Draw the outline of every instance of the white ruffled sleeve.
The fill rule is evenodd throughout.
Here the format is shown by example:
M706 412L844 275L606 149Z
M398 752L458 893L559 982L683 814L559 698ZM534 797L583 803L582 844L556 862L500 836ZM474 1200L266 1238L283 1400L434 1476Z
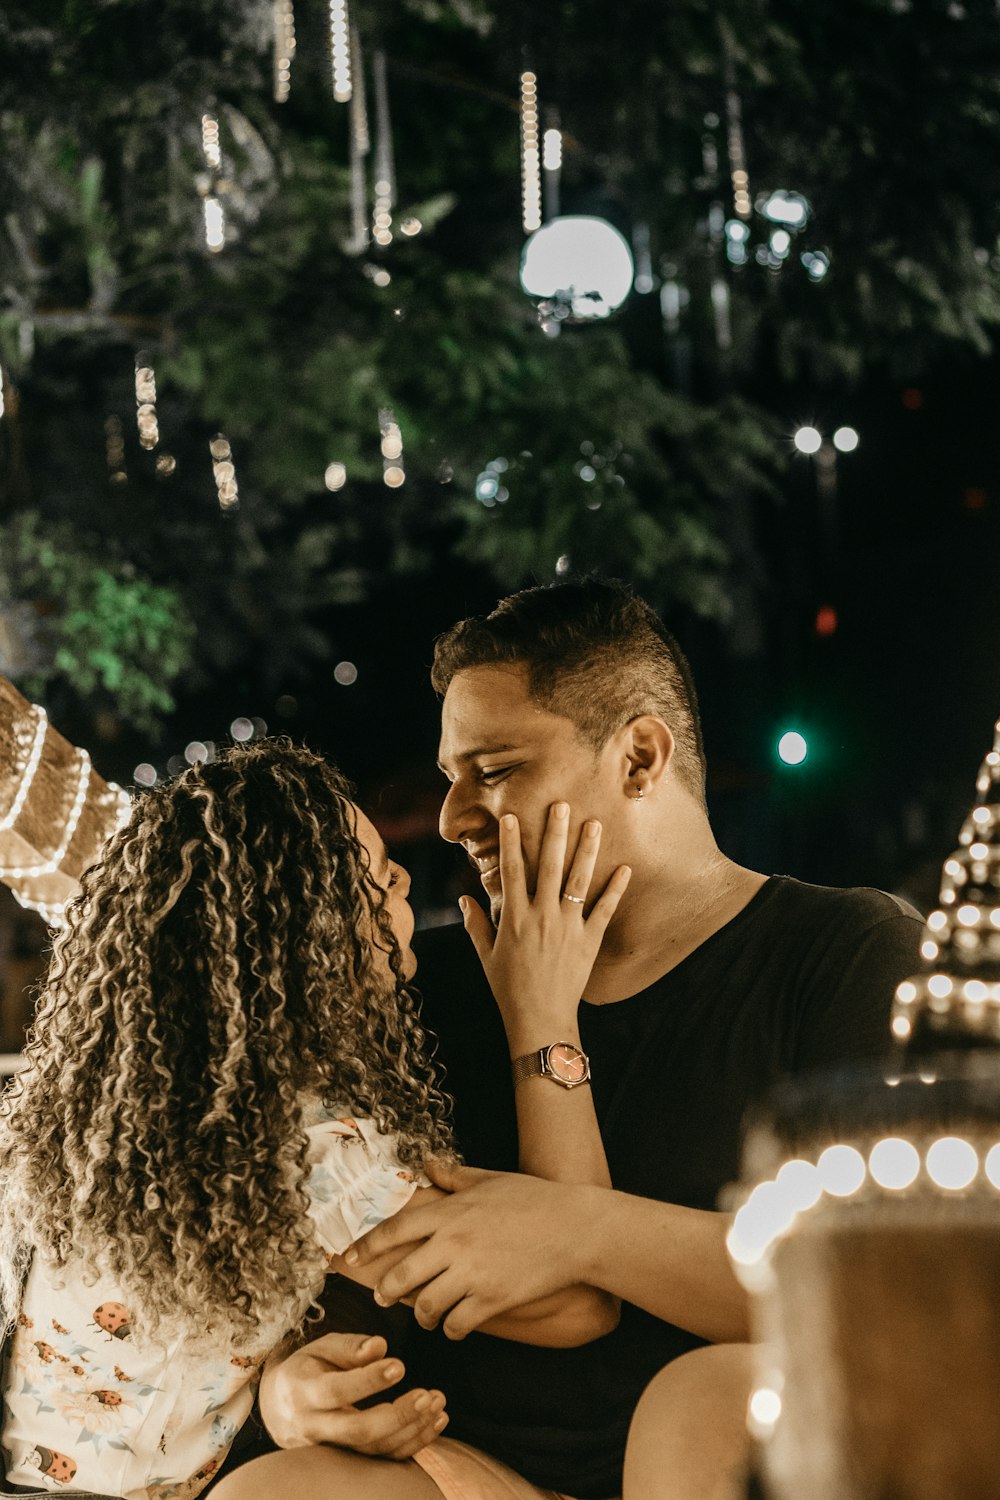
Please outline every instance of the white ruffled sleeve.
M356 1239L400 1210L408 1202L417 1187L431 1185L423 1173L406 1168L398 1158L395 1136L380 1133L369 1119L351 1117L346 1113L308 1126L310 1172L306 1185L311 1200L309 1211L322 1245L331 1254L341 1255Z

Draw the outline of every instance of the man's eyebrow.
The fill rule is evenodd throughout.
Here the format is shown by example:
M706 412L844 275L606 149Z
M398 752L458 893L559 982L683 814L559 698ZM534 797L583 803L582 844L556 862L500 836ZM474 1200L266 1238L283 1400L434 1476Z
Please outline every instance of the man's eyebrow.
M512 744L496 744L488 746L481 747L462 752L454 757L456 761L464 763L480 757L509 752L517 747ZM444 765L439 759L437 765L439 770L445 771Z

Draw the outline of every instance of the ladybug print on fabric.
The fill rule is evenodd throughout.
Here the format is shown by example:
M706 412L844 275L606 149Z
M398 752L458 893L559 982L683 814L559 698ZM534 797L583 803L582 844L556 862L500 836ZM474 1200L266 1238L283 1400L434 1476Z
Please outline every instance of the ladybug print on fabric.
M131 1334L131 1320L127 1308L120 1302L106 1302L97 1307L94 1312L94 1321L100 1329L118 1339L128 1339Z
M38 1468L40 1472L62 1483L70 1483L76 1475L78 1465L71 1457L38 1445L27 1461Z

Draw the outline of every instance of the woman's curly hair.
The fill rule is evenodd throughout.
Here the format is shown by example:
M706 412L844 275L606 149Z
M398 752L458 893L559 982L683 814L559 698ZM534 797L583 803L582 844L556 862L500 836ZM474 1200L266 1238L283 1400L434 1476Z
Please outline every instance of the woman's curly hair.
M288 1328L300 1318L326 1263L307 1218L304 1094L370 1117L381 1131L397 1133L401 1159L417 1166L426 1151L452 1151L446 1099L435 1083L414 998L405 985L400 950L359 838L347 780L315 753L278 739L231 749L143 796L129 821L85 876L55 947L26 1049L27 1063L0 1103L0 1291L8 1326L18 1311L21 1278L33 1250L57 1268L73 1257L116 1279L135 1299L136 1331L226 1323L237 1341L251 1341L280 1318Z

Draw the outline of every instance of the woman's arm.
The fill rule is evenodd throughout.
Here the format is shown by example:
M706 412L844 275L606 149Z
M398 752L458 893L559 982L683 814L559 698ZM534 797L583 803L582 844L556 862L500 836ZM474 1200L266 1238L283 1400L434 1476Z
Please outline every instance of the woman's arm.
M591 1287L580 1285L564 1289L512 1309L486 1323L479 1331L510 1340L545 1347L576 1347L605 1335L617 1327L620 1304L618 1299ZM416 1241L406 1241L363 1267L348 1265L342 1257L331 1258L330 1270L374 1290L382 1277L415 1247ZM448 1194L435 1187L417 1188L410 1201L394 1216L405 1234L405 1219L429 1203L447 1198ZM418 1289L402 1299L412 1308L419 1293Z

